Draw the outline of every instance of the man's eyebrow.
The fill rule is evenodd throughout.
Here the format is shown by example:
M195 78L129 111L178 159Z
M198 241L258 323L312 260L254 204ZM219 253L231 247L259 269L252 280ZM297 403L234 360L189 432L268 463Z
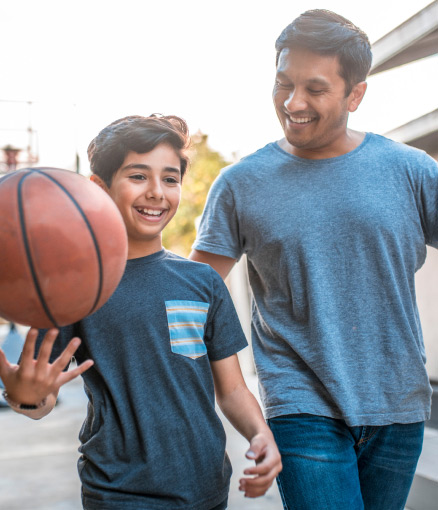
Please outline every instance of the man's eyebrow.
M121 168L122 171L127 170L134 169L150 171L151 167L148 165L140 163L131 163ZM175 167L165 167L164 170L168 172L175 173L179 175L181 172L179 168Z
M320 86L326 88L330 88L330 83L326 80L323 78L314 77L306 81L307 85Z
M315 77L307 80L306 83L309 85L317 85L327 87L331 86L330 85L324 78ZM277 77L285 80L286 81L291 83L289 76L285 73L281 71L277 71Z
M289 77L285 73L281 71L277 71L276 75L278 76L276 77L279 77L288 81L290 81Z

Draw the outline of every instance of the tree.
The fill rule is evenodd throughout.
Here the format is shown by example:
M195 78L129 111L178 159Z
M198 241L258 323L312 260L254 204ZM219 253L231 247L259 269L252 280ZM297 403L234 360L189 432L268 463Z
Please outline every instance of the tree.
M171 251L185 257L189 255L191 248L196 236L195 220L202 214L209 188L222 168L230 164L219 153L212 150L208 144L208 135L199 132L192 136L192 147L190 153L191 164L183 179L182 190L182 197L178 212L163 232L163 245Z

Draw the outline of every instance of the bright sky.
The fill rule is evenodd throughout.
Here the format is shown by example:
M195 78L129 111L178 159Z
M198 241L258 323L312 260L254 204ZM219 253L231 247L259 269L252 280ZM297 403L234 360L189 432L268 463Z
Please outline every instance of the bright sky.
M199 130L209 135L210 146L228 158L245 155L282 136L272 103L271 94L274 76L275 40L283 28L306 9L327 8L345 16L364 30L372 43L432 1L430 0L371 0L357 2L344 0L311 1L307 0L154 0L76 0L71 2L55 0L0 0L0 46L3 50L2 82L0 89L0 148L7 143L25 143L30 114L33 128L37 130L41 166L74 167L75 149L80 153L82 173L88 174L86 149L90 140L106 125L116 119L129 114L147 115L154 112L180 115L186 119L192 132ZM350 127L382 133L437 108L438 57L432 57L370 78L367 94L358 112L350 117ZM33 101L30 110L25 103L7 103L3 100Z

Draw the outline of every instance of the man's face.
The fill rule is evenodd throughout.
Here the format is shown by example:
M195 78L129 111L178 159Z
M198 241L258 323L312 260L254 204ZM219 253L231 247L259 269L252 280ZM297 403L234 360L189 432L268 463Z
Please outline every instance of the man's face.
M324 56L302 49L283 49L280 54L277 69L273 98L277 114L283 129L287 142L285 149L291 153L298 156L311 159L318 158L333 157L343 152L342 147L345 141L347 127L348 113L356 109L363 94L357 102L357 91L355 86L349 96L345 97L346 85L344 80L339 73L339 62L337 56Z

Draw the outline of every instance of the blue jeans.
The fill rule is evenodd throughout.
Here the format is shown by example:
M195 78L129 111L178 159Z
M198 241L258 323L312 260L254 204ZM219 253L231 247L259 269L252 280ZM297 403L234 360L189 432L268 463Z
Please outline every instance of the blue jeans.
M282 456L283 470L279 475L277 481L285 510L403 510L411 486L422 447L424 428L424 423L396 424L385 426L368 426L348 427L344 421L306 414L281 416L267 420Z

